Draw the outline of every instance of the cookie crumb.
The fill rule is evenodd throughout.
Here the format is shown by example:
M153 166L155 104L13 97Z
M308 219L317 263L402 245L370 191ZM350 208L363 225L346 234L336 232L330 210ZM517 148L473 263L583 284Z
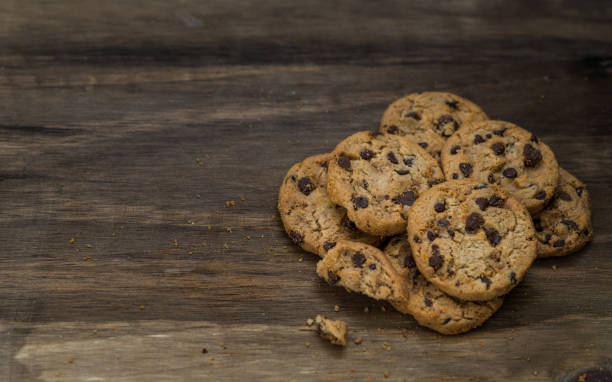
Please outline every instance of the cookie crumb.
M380 308L382 312L386 312L386 307L385 306L381 306Z
M224 243L223 246L224 249L229 249L229 245L226 243Z
M384 373L384 377L387 378L389 378L390 374L389 371L385 371Z
M144 308L144 305L140 305L139 308L140 310L144 310L145 306Z
M369 308L367 307L365 307L364 310L365 313L368 313L369 312Z
M306 342L305 345L308 349L311 345L310 342Z
M201 196L198 192L198 194L196 194L196 198L199 199L201 198Z
M317 315L315 321L317 324L317 330L321 338L328 340L331 343L335 345L345 346L346 344L347 325L346 322L339 320L330 320L321 315Z
M92 248L92 245L90 244L85 245L88 247L86 248Z
M60 374L59 372L55 374L56 377L60 377L61 376L61 372Z
M360 337L359 337L355 339L354 342L356 345L360 345L363 341L364 340Z
M536 376L539 374L537 370L535 370L534 372L533 370L533 375Z
M250 240L251 238L251 236L250 235L246 235L246 240Z
M174 239L173 242L174 246L177 247L179 246L178 240L176 239Z
M205 348L203 348L202 351L203 354L207 354L208 352L209 351Z
M193 255L193 253L194 252L190 251L189 250L188 255L192 256L190 255Z
M225 227L226 232L231 233L232 233L232 231L231 227Z
M402 335L406 338L408 336L408 332L406 328L403 328L402 331Z
M555 265L554 265L551 267L553 271L556 271L557 270L557 266Z
M68 363L73 364L74 362L73 358L69 358L67 361Z
M209 225L207 226L208 230L211 230L213 228L211 227L213 226Z
M69 244L74 244L76 240L74 237L72 237L69 242Z
M308 318L306 321L306 322L308 326L312 326L312 325L314 322L315 321L311 318Z
M227 201L225 201L225 206L226 208L235 207L236 204L235 201L231 200Z
M340 307L337 305L334 306L334 311L337 312L340 310Z
M241 201L245 201L246 200L245 196L241 196L240 199Z
M298 262L302 262L303 260L303 259L301 256L298 260Z

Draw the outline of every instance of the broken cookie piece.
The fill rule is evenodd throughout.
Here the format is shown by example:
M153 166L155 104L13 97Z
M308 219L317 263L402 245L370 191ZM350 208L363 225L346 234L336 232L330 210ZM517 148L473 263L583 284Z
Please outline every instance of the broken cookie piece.
M347 325L346 322L339 320L332 320L328 319L321 315L317 315L315 321L317 325L317 332L319 333L320 337L327 340L331 343L335 345L345 346L346 344Z

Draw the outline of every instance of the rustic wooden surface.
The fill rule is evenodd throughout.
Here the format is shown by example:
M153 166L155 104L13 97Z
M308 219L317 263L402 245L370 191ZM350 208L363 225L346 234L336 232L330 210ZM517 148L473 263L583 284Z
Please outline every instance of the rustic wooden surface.
M612 360L612 29L612 7L601 1L494 2L487 0L441 2L325 1L93 1L1 1L0 10L0 379L14 381L314 380L494 380L562 380L574 371L595 366L609 367ZM283 232L275 207L279 183L291 165L309 155L330 151L343 136L375 126L387 104L406 93L434 89L456 92L479 103L491 117L513 121L536 133L555 150L560 164L587 182L593 201L594 240L582 252L565 258L537 261L522 284L509 295L503 308L483 327L465 335L446 338L419 327L411 318L379 308L384 305L324 284L314 273L316 258L293 246ZM351 340L363 336L363 344L337 349L319 339L304 321L318 313L348 321ZM224 207L232 199L236 207Z

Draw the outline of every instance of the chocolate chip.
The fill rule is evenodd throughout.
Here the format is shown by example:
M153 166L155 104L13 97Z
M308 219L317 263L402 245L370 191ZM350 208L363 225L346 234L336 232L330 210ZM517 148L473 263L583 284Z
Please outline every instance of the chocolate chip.
M446 124L452 123L452 132L449 133L448 131L444 130L442 131L442 135L447 136L449 136L453 134L459 127L459 123L456 121L454 119L451 115L443 115L438 118L438 119L435 124L436 128L439 130L441 130L443 126L448 125Z
M400 217L404 220L407 221L408 219L406 215L402 213L400 213Z
M547 195L545 191L540 191L535 194L534 198L538 200L545 200Z
M398 164L398 160L394 153L391 150L389 153L388 151L387 157L390 162L394 164Z
M464 176L465 177L469 177L472 171L472 165L469 163L460 163L459 166L460 171L461 171Z
M443 203L437 202L439 203L435 203L434 208L435 211L439 213L445 211L445 203Z
M489 133L488 133L484 136L488 139L489 139L493 136Z
M487 188L488 186L488 185L484 183L479 185L478 185L474 187L474 190L478 190Z
M413 238L413 240L415 243L419 243L420 241L419 237L415 235Z
M410 173L410 170L406 169L402 169L398 170L395 170L395 172L399 175L406 175Z
M351 163L349 158L343 155L342 155L338 158L337 162L340 167L346 170L349 170L351 167Z
M418 145L423 148L427 148L428 147L428 143L426 142L419 142Z
M457 152L461 147L458 145L454 145L456 146L452 146L450 150L450 154L453 155L457 154Z
M427 237L430 242L435 240L438 236L437 234L431 231L428 231L427 233Z
M499 197L496 195L492 195L489 200L489 206L498 207L500 208L504 206L505 201L504 199Z
M451 320L451 318L449 317L445 319L442 323L442 325L444 325L448 324Z
M411 157L403 159L403 163L408 166L411 167L413 165L415 157L414 159L414 157Z
M398 128L397 126L393 125L392 125L387 128L387 133L392 134L397 134Z
M495 155L499 156L504 154L505 152L505 146L504 144L500 142L497 142L491 145L491 148L495 154Z
M304 177L298 180L298 186L299 190L305 195L308 195L313 191L315 187L311 181L309 177Z
M347 215L344 215L342 219L341 220L341 225L346 228L350 231L357 231L357 228L353 222L349 219Z
M322 168L326 168L327 170L328 166L328 161L325 161L320 164L320 165Z
M456 100L447 100L446 99L445 104L454 109L457 109L458 101Z
M514 271L510 273L510 279L512 283L516 283L517 281L516 277L516 273Z
M475 134L474 139L474 144L479 144L485 142L485 140L481 135L477 134Z
M447 230L447 231L450 237L452 238L456 235L455 234L454 230L450 229Z
M575 230L573 231L578 231L579 229L577 223L572 220L571 220L567 219L569 220L561 220L561 223L565 225L569 228Z
M534 218L533 221L534 227L537 232L542 232L543 230L542 223L541 225L541 220L538 218Z
M556 197L562 200L567 201L571 201L572 199L570 195L567 192L563 191L559 191L556 193Z
M535 143L539 143L539 140L537 136L533 134L532 134L530 138L530 141Z
M502 238L498 231L493 229L492 230L486 231L486 235L487 239L492 246L495 247L500 242Z
M416 264L412 255L410 254L404 258L404 267L412 268L416 267Z
M324 250L327 251L332 248L336 246L336 242L325 241L325 243L323 245Z
M297 176L292 175L291 177L290 175L290 179L295 182L297 178L295 177Z
M360 156L362 159L370 161L368 160L372 159L375 156L373 152L372 151L368 149L365 149L361 151Z
M365 190L366 188L366 191L369 187L369 183L367 181L363 181L362 185Z
M207 354L208 352L209 351L205 348L203 348L202 351L203 354Z
M552 237L553 236L549 233L548 233L546 234L545 235L545 243L548 243Z
M335 272L329 271L328 272L328 283L331 285L335 285L340 279L341 278L334 273Z
M429 264L434 270L435 271L439 270L442 266L444 261L442 257L440 256L438 252L434 252L430 258L429 259Z
M364 197L355 197L353 200L353 205L355 210L359 209L360 208L367 208L369 204L368 201L368 199Z
M418 121L421 120L421 116L417 113L412 111L413 112L409 112L404 115L405 118L412 118Z
M484 211L488 208L489 204L489 200L488 199L483 197L478 197L480 198L475 199L475 202L479 207L482 211Z
M504 176L511 179L514 178L516 178L518 174L516 169L512 168L507 168L503 170L503 176Z
M431 307L433 304L431 300L427 298L424 298L424 303L427 307Z
M352 259L353 264L357 267L362 267L363 265L366 261L366 256L362 253L358 251L353 254Z
M466 220L465 227L466 232L472 234L476 233L479 230L481 225L484 224L484 220L481 215L475 212L468 215L468 216Z
M486 283L486 287L487 291L489 289L491 285L491 281L488 277L484 276L480 276L479 278L485 285Z
M458 174L457 173L453 173L452 175L452 179L458 179Z
M397 245L401 242L402 238L398 236L396 236L392 238L390 242L391 245Z
M505 132L508 129L506 128L502 128L498 130L493 130L492 133L501 137L503 137Z
M553 243L553 247L557 248L559 247L563 247L565 243L565 241L561 239L562 240L558 240Z
M444 219L440 219L439 221L438 219L438 224L443 227L447 227L450 223L448 220Z
M530 144L526 144L523 149L524 165L527 167L535 167L542 159L542 155L540 151L536 149Z
M443 183L446 181L443 179L433 179L435 180L428 181L429 188L439 184Z
M373 264L370 264L368 268L371 270L375 270L377 267L375 263L371 263Z
M373 137L375 137L381 134L380 131L379 127L374 127L369 131L369 135ZM385 127L387 126L383 126L383 128Z
M294 231L290 231L289 234L290 239L297 245L301 245L303 242L303 238L298 232Z
M488 175L488 179L487 179L490 184L494 184L496 181L495 176L491 173Z
M417 198L417 194L413 191L406 191L392 199L392 200L395 204L399 204L409 206L411 206Z
M578 195L578 196L582 196L583 190L584 192L584 187L578 187L577 189L576 187L576 191Z

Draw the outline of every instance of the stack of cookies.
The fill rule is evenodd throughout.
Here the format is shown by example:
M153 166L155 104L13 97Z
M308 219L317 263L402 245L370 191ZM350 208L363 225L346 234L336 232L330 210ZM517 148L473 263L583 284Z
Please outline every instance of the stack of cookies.
M317 274L329 283L388 302L401 312L411 315L422 325L444 334L462 333L480 325L502 306L504 295L518 284L537 257L563 256L581 249L592 237L589 196L584 184L559 166L551 149L533 134L510 122L490 120L480 107L456 95L439 91L408 95L392 103L384 113L380 126L369 132L357 132L339 143L333 152L310 157L291 167L280 188L278 207L286 231L294 243L322 258L317 265Z

